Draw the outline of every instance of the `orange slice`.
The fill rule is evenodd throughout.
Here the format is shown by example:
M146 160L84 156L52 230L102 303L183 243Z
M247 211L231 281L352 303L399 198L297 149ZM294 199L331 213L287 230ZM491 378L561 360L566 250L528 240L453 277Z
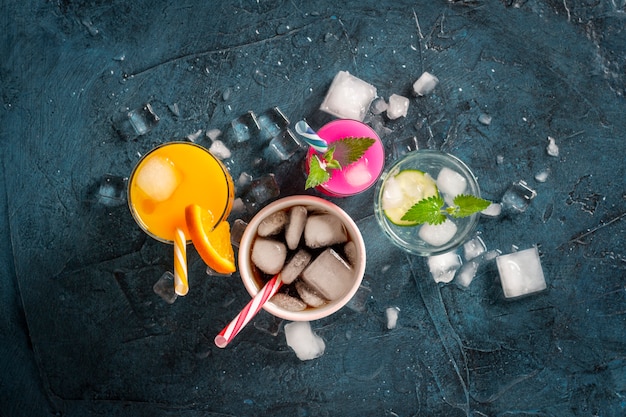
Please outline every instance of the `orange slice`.
M208 210L196 204L191 204L185 208L185 214L186 222L190 237L198 253L205 263L216 272L224 274L232 273L236 270L234 258L234 252L230 238L230 227L228 222L224 221L215 226L214 215Z

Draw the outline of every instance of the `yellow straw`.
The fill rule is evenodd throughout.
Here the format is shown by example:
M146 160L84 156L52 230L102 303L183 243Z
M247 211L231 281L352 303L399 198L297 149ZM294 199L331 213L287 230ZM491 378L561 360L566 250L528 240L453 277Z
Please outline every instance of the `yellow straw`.
M174 282L176 294L183 296L187 294L189 289L187 272L186 251L186 237L184 231L178 227L176 230L174 242Z

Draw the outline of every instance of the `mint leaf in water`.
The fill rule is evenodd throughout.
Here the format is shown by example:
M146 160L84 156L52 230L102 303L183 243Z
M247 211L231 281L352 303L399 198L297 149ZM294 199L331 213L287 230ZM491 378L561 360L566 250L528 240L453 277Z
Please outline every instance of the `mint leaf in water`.
M443 223L446 219L446 217L441 210L444 205L444 200L439 196L433 196L421 200L410 208L403 216L401 220L413 222L420 224L425 223L436 225Z
M346 137L332 143L334 150L334 159L338 161L341 166L345 167L359 160L370 147L375 143L374 139L366 137Z
M313 188L327 181L330 177L330 175L322 165L321 161L317 155L313 155L310 160L309 170L309 174L306 181L305 185L305 189Z
M471 195L466 195L462 194L456 196L453 201L455 206L452 211L450 206L447 210L452 217L458 218L467 217L475 213L483 210L487 208L491 203L491 202L475 196Z

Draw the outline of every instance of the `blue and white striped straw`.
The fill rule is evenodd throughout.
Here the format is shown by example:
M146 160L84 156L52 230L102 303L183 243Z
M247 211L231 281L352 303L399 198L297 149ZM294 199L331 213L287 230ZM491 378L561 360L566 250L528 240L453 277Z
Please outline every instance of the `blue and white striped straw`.
M298 134L303 137L307 144L308 144L318 152L323 153L328 150L328 144L325 140L318 136L314 130L308 125L306 121L302 120L295 124L295 129Z

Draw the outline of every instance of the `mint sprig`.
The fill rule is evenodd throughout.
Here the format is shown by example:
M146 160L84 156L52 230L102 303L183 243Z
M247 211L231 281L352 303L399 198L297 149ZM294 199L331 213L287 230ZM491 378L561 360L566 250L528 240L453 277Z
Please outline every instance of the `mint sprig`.
M432 225L438 225L443 223L446 219L447 215L454 218L461 218L470 216L487 208L492 202L472 195L461 194L456 196L453 201L453 206L444 207L445 203L444 199L438 195L423 199L415 204L403 215L402 220L413 222L417 224L428 223Z
M305 185L305 189L313 188L326 182L330 179L331 175L330 170L338 169L340 170L349 165L359 160L371 146L375 143L375 139L364 137L348 137L335 141L332 145L321 157L316 154L312 155L309 162L309 173Z

